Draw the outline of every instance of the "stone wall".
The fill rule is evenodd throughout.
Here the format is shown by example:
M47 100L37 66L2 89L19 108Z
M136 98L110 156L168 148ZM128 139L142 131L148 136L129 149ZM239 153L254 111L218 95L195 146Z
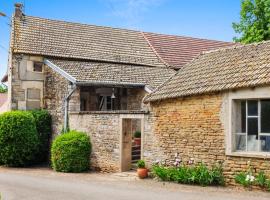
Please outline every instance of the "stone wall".
M152 135L148 135L151 141L146 141L145 148L144 146L145 151L153 152L162 152L162 156L154 155L154 158L164 161L168 164L173 164L175 161L175 154L179 155L184 163L192 159L195 161L202 161L210 164L218 160L224 160L225 150L223 129L221 124L219 115L222 102L222 98L221 95L215 95L211 96L207 95L207 96L194 97L181 100L168 100L152 104L152 117L153 131Z
M106 113L102 114L83 114L71 113L69 118L70 120L70 125L71 129L74 129L85 132L90 136L92 144L91 167L96 170L111 172L115 172L120 170L120 143L119 114Z
M175 156L180 159L185 163L191 160L196 163L201 161L209 165L219 162L223 163L224 170L224 174L226 178L226 182L231 185L235 184L234 180L234 176L237 172L245 170L248 168L248 162L250 161L256 172L263 170L270 175L270 165L269 158L250 157L246 157L226 155L225 144L225 135L224 119L225 119L223 110L225 94L214 94L210 95L197 96L181 99L164 100L160 102L152 103L151 106L152 111L149 117L149 129L145 131L144 153L144 157L149 164L156 160L165 161L167 165L172 165L175 160Z
M42 57L34 56L19 54L13 54L10 61L9 84L11 86L9 89L9 94L11 101L10 108L14 110L18 109L23 110L39 108L43 108L43 100L42 102L43 97L44 77L43 72L33 72L33 65L35 61L40 62L44 61ZM35 95L34 94L35 98L28 95L30 90L34 91Z

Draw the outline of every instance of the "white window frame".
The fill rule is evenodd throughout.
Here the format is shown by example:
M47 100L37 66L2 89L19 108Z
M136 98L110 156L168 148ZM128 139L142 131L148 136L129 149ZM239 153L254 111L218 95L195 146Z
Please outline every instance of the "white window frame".
M270 153L268 152L253 152L235 151L235 147L234 145L235 140L233 132L234 132L234 128L233 126L235 122L235 118L233 116L234 110L235 100L243 100L270 99L270 88L269 86L265 86L263 87L259 87L242 89L229 91L228 93L224 95L224 100L222 105L221 116L220 116L223 123L225 134L225 150L227 156L245 157L252 158L250 157L268 159L270 158Z
M260 141L261 136L270 136L270 132L268 133L262 133L261 130L261 100L264 100L262 99L241 99L239 100L234 100L237 101L245 101L245 106L246 110L245 121L246 121L245 123L246 127L245 128L246 132L245 133L241 132L242 133L238 132L233 133L232 131L233 138L235 141L235 136L238 135L246 136L245 137L246 141L245 142L245 151L235 150L235 152L242 152L247 153L251 152L258 153L270 153L270 152L265 152L261 151L261 139ZM248 119L250 119L251 118L257 118L258 128L258 134L257 147L257 151L248 151ZM257 113L259 113L255 116L256 115L248 115L248 102L249 100L253 100L257 102Z

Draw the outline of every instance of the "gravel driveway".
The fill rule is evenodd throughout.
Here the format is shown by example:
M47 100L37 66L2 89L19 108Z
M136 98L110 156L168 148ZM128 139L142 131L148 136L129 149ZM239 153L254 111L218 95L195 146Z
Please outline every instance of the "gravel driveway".
M1 168L0 169L0 192L3 200L25 200L55 200L59 199L70 200L82 200L86 199L93 200L161 200L183 200L201 200L205 199L210 200L253 200L258 199L263 200L270 199L270 193L264 192L246 191L227 188L190 186L159 182L150 179L144 180L138 180L135 175L130 173L118 174L102 174L92 173L74 174L56 173L49 169L45 168L18 169L14 168Z

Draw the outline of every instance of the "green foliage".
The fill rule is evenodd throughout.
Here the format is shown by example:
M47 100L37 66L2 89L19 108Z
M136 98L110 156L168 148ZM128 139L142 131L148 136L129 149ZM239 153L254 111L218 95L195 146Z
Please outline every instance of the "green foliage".
M261 187L265 187L266 185L267 178L264 172L260 171L262 172L258 172L260 173L256 176L256 184Z
M246 172L241 172L237 174L236 173L235 179L236 183L238 183L244 186L245 187L249 187L250 189L252 185L256 185L262 187L260 188L265 188L270 191L270 179L267 179L267 177L263 171L260 171L257 176L253 176L252 173L252 168L248 168L250 169Z
M235 177L236 184L237 183L243 185L244 187L248 187L251 186L252 182L249 178L248 180L247 177L249 174L244 172L242 172L238 173Z
M0 83L0 93L6 93L7 91L7 87L3 85Z
M0 163L9 166L24 166L28 165L33 161L38 150L39 142L35 122L33 115L28 112L22 111L11 111L0 115Z
M75 131L71 131L69 132L61 135L57 137L56 138L53 142L51 150L51 156L52 166L54 170L62 172L80 172L85 171L89 169L89 167L91 148L90 138L84 133Z
M236 33L240 34L239 38L235 37L233 41L240 42L246 44L255 42L259 42L265 40L269 40L270 38L270 0L242 0L241 7L240 18L240 22L238 23L233 23L233 29L234 29Z
M143 160L139 160L137 163L137 167L140 168L145 168L145 161Z
M178 167L170 167L158 166L160 165L153 166L152 171L154 176L159 178L163 181L171 181L179 183L188 184L198 184L203 186L210 185L222 185L224 184L223 171L221 166L217 165L209 169L205 164L201 163L198 164L193 166L182 165Z
M141 132L140 131L136 131L134 134L134 137L137 138L141 138Z
M31 111L28 112L31 112L35 120L37 132L38 132L39 144L39 150L37 153L36 158L36 162L42 162L47 161L49 152L49 142L51 134L51 116L48 111L44 110L35 110Z

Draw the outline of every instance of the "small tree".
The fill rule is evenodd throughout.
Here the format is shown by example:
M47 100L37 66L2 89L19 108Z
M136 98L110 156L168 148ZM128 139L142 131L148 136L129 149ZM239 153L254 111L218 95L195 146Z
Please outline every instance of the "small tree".
M236 42L240 42L246 44L256 42L258 42L270 39L270 0L242 0L241 4L240 21L239 23L233 23L233 29L234 29L236 33L240 34L240 37L235 37L232 39Z
M0 93L4 93L7 92L7 87L3 85L0 83Z

